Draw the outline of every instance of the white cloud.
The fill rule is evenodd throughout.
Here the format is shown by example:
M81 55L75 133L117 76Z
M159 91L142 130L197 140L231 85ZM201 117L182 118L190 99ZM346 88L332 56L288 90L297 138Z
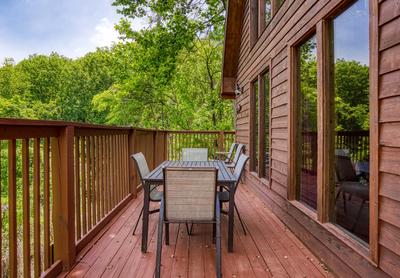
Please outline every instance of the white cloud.
M114 23L109 20L109 19L105 17L100 20L100 21L95 27L94 33L90 40L96 47L111 46L113 42L117 42L118 40L118 33L114 28Z

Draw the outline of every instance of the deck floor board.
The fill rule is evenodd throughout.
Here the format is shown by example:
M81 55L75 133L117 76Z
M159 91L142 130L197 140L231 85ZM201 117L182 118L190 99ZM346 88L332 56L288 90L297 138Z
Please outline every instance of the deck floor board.
M325 270L318 260L263 203L252 190L241 184L237 191L236 202L242 216L246 224L248 234L245 236L237 218L235 217L234 240L234 253L227 253L227 215L222 215L222 265L223 277L332 277L333 275ZM78 256L79 260L74 268L70 272L62 275L69 277L153 277L155 265L155 253L157 238L157 230L158 214L150 215L148 253L141 254L141 224L139 224L136 235L132 237L132 229L141 209L143 196L141 192L137 199L131 201L125 210L119 213L112 223L106 227L99 238L95 240ZM162 266L162 277L215 277L215 246L212 242L212 225L195 225L192 236L187 236L185 225L170 224L170 246L163 245Z

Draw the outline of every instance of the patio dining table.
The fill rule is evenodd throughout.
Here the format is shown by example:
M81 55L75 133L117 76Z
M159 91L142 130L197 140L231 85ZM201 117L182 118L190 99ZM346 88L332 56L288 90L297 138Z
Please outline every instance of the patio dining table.
M149 221L150 185L153 184L158 184L162 185L164 181L163 176L163 167L186 167L190 168L199 167L218 167L218 176L217 183L220 188L223 186L231 189L231 187L235 186L236 179L232 172L228 169L223 161L164 161L146 176L143 178L144 184L143 186L144 190L144 209L143 214L142 237L142 252L147 252L148 232ZM234 214L234 190L229 190L230 196L228 218L229 216L228 227L228 252L233 252L233 236Z

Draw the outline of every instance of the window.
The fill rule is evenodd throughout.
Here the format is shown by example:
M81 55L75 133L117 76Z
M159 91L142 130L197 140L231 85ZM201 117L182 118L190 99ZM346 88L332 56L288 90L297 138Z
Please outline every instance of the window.
M262 89L263 99L263 103L262 107L263 115L263 142L262 146L263 148L262 158L263 164L263 172L260 174L265 178L269 178L269 172L270 164L269 166L270 158L269 146L270 144L269 128L270 114L270 102L269 98L270 94L270 82L269 73L267 70L261 77L261 83L263 84Z
M251 146L251 156L250 167L251 171L258 172L258 165L259 149L258 151L259 143L259 131L258 133L259 127L259 101L258 84L258 80L255 80L251 85L251 134L252 132L251 137L252 141Z
M262 34L264 30L268 25L272 18L284 1L282 0L250 0L250 44L252 48L257 41L258 37Z
M277 4L277 10L281 7L285 0L276 0Z
M262 4L261 3L260 10L260 20L259 33L261 34L264 29L269 23L272 17L272 9L271 0L260 0Z
M296 189L296 196L298 200L316 211L317 205L317 154L318 144L317 140L318 136L317 123L317 74L316 51L316 36L314 35L300 45L297 50L298 68L299 75L298 80L297 113L297 117L296 167L297 184Z
M369 9L367 0L359 0L333 19L332 26L332 34L334 59L333 63L334 75L334 113L336 117L334 128L334 154L331 158L336 176L331 186L335 189L336 196L334 205L333 222L360 238L368 242L369 238L369 30L368 26L369 20Z

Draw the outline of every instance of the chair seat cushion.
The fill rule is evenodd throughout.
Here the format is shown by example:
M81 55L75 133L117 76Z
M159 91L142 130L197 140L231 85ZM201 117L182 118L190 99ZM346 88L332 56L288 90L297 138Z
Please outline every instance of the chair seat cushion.
M228 202L229 200L229 192L227 191L221 191L223 192L218 192L218 196L220 201L223 202Z

